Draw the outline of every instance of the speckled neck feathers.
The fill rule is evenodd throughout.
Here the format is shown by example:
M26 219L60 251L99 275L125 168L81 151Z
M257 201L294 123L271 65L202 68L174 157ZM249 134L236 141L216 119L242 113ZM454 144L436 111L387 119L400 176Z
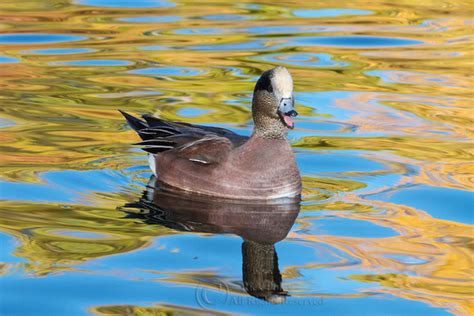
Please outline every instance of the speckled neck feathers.
M273 116L269 115L266 111L271 112L274 107L273 103L274 101L272 96L267 93L263 91L258 91L254 93L252 109L254 125L253 136L269 139L286 139L287 135L287 129L281 121L277 114Z

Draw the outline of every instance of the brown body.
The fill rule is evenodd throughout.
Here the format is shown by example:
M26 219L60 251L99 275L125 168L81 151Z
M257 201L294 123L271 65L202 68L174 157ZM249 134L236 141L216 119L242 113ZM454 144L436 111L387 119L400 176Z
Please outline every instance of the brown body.
M242 145L228 152L220 163L205 164L182 158L177 158L176 153L172 150L157 154L155 160L157 175L161 181L176 188L197 193L227 198L242 199L270 199L299 196L301 191L301 180L291 147L286 139L267 139L253 136Z

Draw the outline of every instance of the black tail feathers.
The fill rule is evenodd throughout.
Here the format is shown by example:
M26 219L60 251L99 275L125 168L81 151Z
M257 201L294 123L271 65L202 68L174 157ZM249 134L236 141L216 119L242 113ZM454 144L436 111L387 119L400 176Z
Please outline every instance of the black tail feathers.
M176 143L166 138L182 133L179 130L163 120L146 115L143 116L144 120L135 117L119 109L119 111L125 118L130 127L139 135L142 140L143 141L134 145L142 145L142 150L153 154L171 149L175 147Z
M124 117L127 121L131 128L137 132L141 131L140 130L148 128L148 124L145 122L125 112L121 110L118 110Z

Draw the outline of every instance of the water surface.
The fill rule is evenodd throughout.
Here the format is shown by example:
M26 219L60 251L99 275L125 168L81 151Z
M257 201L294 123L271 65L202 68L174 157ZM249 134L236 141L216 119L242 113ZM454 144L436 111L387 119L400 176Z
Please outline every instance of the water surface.
M472 314L472 224L473 220L472 111L472 64L471 5L466 1L377 3L334 1L330 5L294 0L284 5L274 1L244 2L213 1L203 2L160 0L116 1L106 0L36 1L0 3L0 124L1 132L0 225L0 314L5 315L147 315L163 313L192 314L240 314L255 315L279 313L334 315L378 315L388 312L400 315ZM289 233L260 245L242 242L252 238L240 231L181 229L183 222L126 215L121 206L139 200L150 177L146 155L130 144L138 140L116 109L121 109L137 114L158 114L166 119L221 126L249 136L252 126L250 109L253 86L260 73L276 65L285 65L293 75L298 113L296 127L289 134L304 181L303 201ZM249 253L276 254L281 289L289 294L281 304L270 304L249 289ZM271 256L261 262L274 263Z

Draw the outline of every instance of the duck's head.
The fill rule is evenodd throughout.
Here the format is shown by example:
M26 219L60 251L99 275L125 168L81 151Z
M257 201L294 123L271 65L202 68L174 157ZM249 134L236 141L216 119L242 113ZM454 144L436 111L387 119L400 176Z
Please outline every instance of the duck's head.
M257 82L254 91L252 106L253 119L255 126L254 133L258 136L268 138L280 138L285 137L288 129L293 129L294 123L292 118L298 114L294 108L293 85L292 77L285 67L279 66L263 73Z

